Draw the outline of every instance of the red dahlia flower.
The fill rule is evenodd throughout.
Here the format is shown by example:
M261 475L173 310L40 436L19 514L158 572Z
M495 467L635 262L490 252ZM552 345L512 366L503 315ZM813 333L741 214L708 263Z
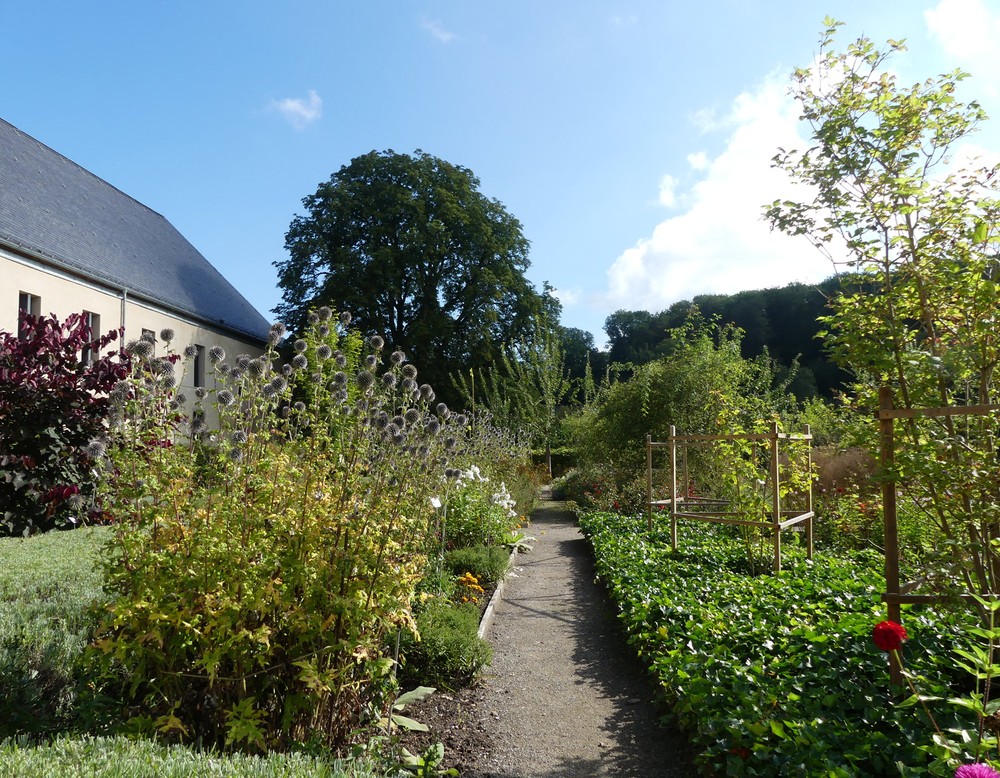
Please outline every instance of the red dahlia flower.
M872 633L873 641L880 650L888 652L899 649L904 641L908 638L905 628L900 624L895 622L886 620L876 625L873 629Z

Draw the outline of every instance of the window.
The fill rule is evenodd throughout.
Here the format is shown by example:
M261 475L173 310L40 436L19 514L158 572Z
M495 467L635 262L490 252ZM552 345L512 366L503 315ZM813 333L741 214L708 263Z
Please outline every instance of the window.
M84 310L82 316L85 324L89 327L91 340L95 340L100 337L101 332L100 315ZM88 347L84 349L82 356L82 361L84 365L90 365L99 358L99 354L97 350Z
M26 332L23 327L22 314L26 313L37 317L41 315L41 310L40 297L23 291L19 293L18 316L18 337L22 339L26 336Z
M205 387L205 377L206 351L204 346L200 345L195 345L196 352L194 358L193 371L194 387Z
M156 336L154 330L145 329L141 329L141 337L140 339L148 341L149 343L153 344L153 356L155 356L155 352Z

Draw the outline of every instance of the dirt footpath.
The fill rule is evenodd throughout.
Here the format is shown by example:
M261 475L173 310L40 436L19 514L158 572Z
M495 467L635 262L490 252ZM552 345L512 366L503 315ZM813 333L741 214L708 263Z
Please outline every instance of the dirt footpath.
M691 750L683 735L658 723L659 714L651 700L656 690L627 645L604 589L595 582L590 552L571 515L561 503L543 502L533 515L528 533L538 538L532 551L519 557L487 635L496 655L482 686L468 694L450 698L455 707L449 728L456 764L465 778L527 778L539 776L646 778L695 775Z

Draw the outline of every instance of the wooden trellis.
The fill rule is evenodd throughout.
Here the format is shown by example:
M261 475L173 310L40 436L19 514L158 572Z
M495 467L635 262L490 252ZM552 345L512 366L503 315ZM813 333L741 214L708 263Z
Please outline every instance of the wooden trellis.
M673 551L677 549L677 530L678 518L770 529L773 536L773 570L778 573L781 568L781 531L799 525L804 525L809 559L813 557L813 520L814 516L811 480L805 493L806 507L805 511L782 510L780 488L781 478L781 444L790 441L807 441L807 467L811 473L811 435L807 425L803 434L779 433L776 422L768 434L709 435L677 435L675 427L671 425L668 440L664 442L653 441L651 435L647 435L647 525L651 531L653 510L669 506L671 525L671 543ZM723 499L689 496L688 449L694 447L709 447L721 441L748 441L767 445L769 452L768 468L771 497L767 519L752 519L739 512L727 510L730 501ZM670 468L670 497L666 499L654 499L653 476L653 451L658 448L669 448ZM683 494L678 490L678 454L680 454L680 472Z
M889 620L901 623L901 604L935 603L956 599L956 595L940 595L915 593L923 581L917 580L900 583L900 556L897 514L897 492L895 479L891 477L895 462L894 419L987 415L1000 409L1000 405L988 405L912 408L894 408L891 388L881 386L879 394L880 471L884 477L882 486L886 585L882 598L886 602ZM890 674L892 683L899 684L903 682L901 668L890 659ZM958 599L972 601L972 594L957 595ZM1000 592L980 596L991 599L1000 597Z

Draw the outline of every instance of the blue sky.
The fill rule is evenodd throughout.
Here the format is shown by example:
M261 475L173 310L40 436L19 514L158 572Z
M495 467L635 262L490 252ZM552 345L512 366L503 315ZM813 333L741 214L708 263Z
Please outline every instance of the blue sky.
M473 170L485 195L501 200L520 221L532 246L529 279L554 285L564 305L563 324L589 330L602 343L604 318L619 308L657 311L696 294L819 281L833 270L806 242L770 233L760 218L762 204L794 192L768 165L778 146L802 147L787 87L790 70L811 63L825 14L846 22L840 40L906 38L910 51L894 63L906 83L959 67L973 73L965 91L1000 119L1000 0L861 1L709 0L697 3L668 0L510 0L506 2L367 0L128 3L110 0L95 3L7 0L0 7L4 37L0 116L166 216L266 317L280 300L272 262L284 258L284 234L306 195L354 157L373 150L424 151ZM1000 152L1000 124L993 123L974 140L987 157Z

